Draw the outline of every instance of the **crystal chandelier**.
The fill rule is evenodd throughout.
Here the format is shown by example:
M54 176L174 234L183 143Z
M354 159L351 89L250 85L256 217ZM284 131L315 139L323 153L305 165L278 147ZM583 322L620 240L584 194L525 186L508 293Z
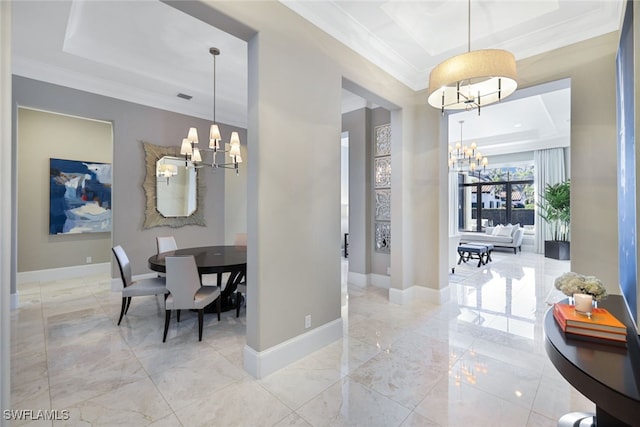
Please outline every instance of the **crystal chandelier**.
M460 120L460 140L456 142L454 148L449 144L448 151L448 164L449 170L455 170L459 172L468 172L473 173L477 171L479 172L480 167L484 172L488 163L488 158L483 156L478 149L476 142L472 142L469 146L463 145L462 130L464 120Z

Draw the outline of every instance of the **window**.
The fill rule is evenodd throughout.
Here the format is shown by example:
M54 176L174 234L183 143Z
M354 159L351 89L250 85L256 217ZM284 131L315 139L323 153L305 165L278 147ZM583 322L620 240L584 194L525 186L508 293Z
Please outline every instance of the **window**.
M489 169L478 176L460 174L458 179L459 187L459 225L460 231L483 231L486 227L509 223L534 226L535 222L535 214L533 164L520 167L506 167Z

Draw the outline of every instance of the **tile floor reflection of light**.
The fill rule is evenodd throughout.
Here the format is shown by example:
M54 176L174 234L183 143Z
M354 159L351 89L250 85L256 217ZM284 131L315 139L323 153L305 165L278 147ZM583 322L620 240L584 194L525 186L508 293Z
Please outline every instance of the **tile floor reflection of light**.
M421 301L402 306L389 303L388 290L347 284L348 263L342 260L344 338L258 381L242 370L246 322L244 313L237 319L233 311L224 314L219 324L214 316L206 316L202 343L197 341L196 316L184 312L180 323L172 323L166 343L162 344L163 306L156 297L135 298L120 327L116 326L121 296L111 292L109 277L86 277L70 280L20 285L21 307L12 312L11 363L11 409L69 409L70 419L54 425L206 426L517 426L555 426L559 417L570 411L593 411L595 406L569 385L548 360L544 350L542 321L555 277L568 270L570 264L533 254L493 251L493 261L486 266L460 265L449 277L451 301L439 306ZM53 425L50 421L38 421L33 425Z

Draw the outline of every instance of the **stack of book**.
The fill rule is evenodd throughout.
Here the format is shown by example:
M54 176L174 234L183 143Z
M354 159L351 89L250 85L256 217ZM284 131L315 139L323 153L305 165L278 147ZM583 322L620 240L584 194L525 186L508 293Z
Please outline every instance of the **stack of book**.
M627 337L627 327L608 311L603 308L594 308L590 317L577 313L572 305L560 303L555 303L553 309L553 315L562 330L569 336L596 342L620 345L626 345Z

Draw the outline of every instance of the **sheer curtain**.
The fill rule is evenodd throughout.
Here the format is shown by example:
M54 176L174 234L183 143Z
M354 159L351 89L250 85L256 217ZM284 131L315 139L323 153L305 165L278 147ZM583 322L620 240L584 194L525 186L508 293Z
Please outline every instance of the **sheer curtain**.
M449 172L448 176L449 188L449 236L459 235L458 216L458 172Z
M553 149L536 150L534 153L534 167L535 181L534 185L535 195L535 199L537 203L542 201L541 197L547 184L555 184L565 181L566 178L564 148L551 148ZM537 214L538 208L536 203L536 217L535 250L536 253L544 253L544 241L550 239L552 235L551 227L540 217Z

